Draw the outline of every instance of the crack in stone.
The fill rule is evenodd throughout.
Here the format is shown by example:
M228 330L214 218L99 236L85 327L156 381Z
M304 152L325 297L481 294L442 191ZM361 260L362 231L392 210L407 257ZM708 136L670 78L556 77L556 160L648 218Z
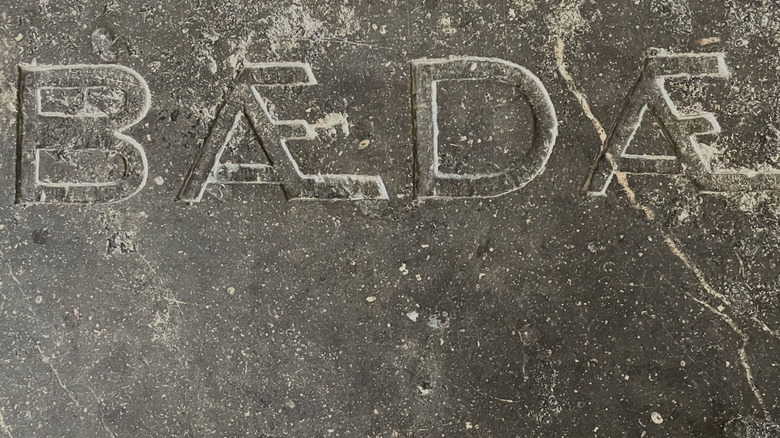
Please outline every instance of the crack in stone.
M590 119L601 140L601 153L606 157L614 171L616 179L625 193L630 205L636 210L643 212L653 228L663 236L665 243L675 257L680 259L685 267L694 274L702 288L707 294L721 301L724 305L716 307L688 292L684 293L690 298L712 313L723 319L741 340L741 345L738 351L739 360L744 370L746 380L766 419L771 421L771 417L766 407L760 391L755 383L748 357L745 350L750 338L734 319L724 312L725 308L731 306L730 300L711 285L702 271L679 246L670 232L662 228L655 220L656 215L653 209L640 203L637 199L635 193L629 184L625 173L619 171L614 157L606 150L608 135L600 121L592 112L585 96L577 87L573 77L567 72L564 55L565 45L562 39L558 38L556 42L555 51L558 71L566 83L568 89L575 97L580 105L585 116ZM758 324L762 329L780 340L780 332L772 330L754 315L751 319ZM586 189L590 182L586 182Z
M80 404L73 394L67 387L62 380L58 371L51 362L51 358L46 356L40 346L36 344L36 347L39 352L43 362L49 366L55 376L60 387L68 394L69 398L73 401L76 406L80 408L81 406Z
M585 115L591 122L598 133L603 147L605 147L608 136L606 131L598 118L593 114L586 97L577 87L576 83L568 71L565 62L564 54L565 44L562 38L558 38L555 47L555 52L558 70L559 73L566 83L569 91L574 95L581 106Z
M741 339L741 345L738 351L740 362L745 372L745 377L749 386L762 410L764 415L767 420L771 420L771 416L768 411L764 403L763 398L759 389L755 383L751 368L748 359L746 351L746 347L750 340L750 338L736 323L733 319L708 303L696 297L688 292L684 292L687 296L724 320L730 327Z

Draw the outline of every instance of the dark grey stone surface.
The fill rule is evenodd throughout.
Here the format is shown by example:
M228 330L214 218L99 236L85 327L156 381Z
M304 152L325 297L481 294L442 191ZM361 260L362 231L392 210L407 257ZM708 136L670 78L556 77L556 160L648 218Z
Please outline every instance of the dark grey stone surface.
M780 268L776 260L780 234L780 6L776 1L632 0L493 0L107 1L0 0L0 416L0 437L780 437ZM435 136L441 173L473 176L434 182L427 165ZM433 111L425 69L452 77L437 84ZM297 178L286 147L308 179Z

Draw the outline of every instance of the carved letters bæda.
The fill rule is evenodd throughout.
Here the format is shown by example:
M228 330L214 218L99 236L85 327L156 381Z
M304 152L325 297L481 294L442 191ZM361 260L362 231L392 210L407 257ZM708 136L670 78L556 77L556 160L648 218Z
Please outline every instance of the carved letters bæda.
M524 187L544 172L557 138L558 126L555 110L544 85L533 73L518 65L500 59L471 57L411 61L414 147L414 192L416 199L484 198L501 196ZM130 68L116 65L75 65L53 66L23 65L19 69L19 96L16 203L23 204L46 203L105 203L123 201L142 190L148 177L148 162L140 142L122 133L143 119L151 106L150 90L144 79ZM209 185L243 184L277 185L290 200L388 200L388 194L381 176L344 174L304 174L287 146L287 141L316 139L314 127L305 120L279 120L270 112L263 91L318 85L309 64L296 62L269 63L247 63L217 117L183 185L179 198L188 203L200 202ZM642 72L622 108L617 121L593 167L587 186L589 196L604 196L616 172L635 174L686 175L701 193L780 190L780 171L723 170L714 168L707 153L697 140L700 135L720 133L721 129L713 113L681 114L665 89L666 79L702 77L726 79L729 75L724 53L672 54L657 50L644 61ZM529 152L492 173L448 173L440 171L437 91L440 83L460 80L476 87L485 79L514 86L530 104L533 117L533 136ZM672 147L666 155L626 153L640 125L655 120ZM264 162L235 162L222 158L227 146L238 133L247 131L265 156Z

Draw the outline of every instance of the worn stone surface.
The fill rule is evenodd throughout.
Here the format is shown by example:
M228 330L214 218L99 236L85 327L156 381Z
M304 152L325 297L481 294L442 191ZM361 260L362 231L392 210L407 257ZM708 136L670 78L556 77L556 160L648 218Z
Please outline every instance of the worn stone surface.
M313 0L252 2L235 0L117 1L0 0L0 344L0 436L9 437L672 437L779 437L780 397L780 269L776 260L780 236L780 105L780 4L771 0L608 0ZM439 82L434 112L419 99L430 86L411 77L423 60L468 59L434 71L472 78ZM434 134L441 173L475 176L417 191L430 175L417 164ZM711 111L721 127L691 142L689 135L712 129L701 113ZM301 181L290 169L286 146L304 174L326 176ZM288 200L314 197L363 197L359 200ZM283 127L268 121L263 111L279 121L304 121ZM476 180L495 173L501 177L486 185ZM489 190L521 189L493 198ZM102 181L120 181L108 188L89 186ZM555 115L539 116L548 101Z

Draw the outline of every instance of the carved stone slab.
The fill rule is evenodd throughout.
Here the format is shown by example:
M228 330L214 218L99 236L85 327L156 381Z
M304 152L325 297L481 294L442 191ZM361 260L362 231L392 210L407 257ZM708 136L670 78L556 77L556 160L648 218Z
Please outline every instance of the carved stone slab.
M780 10L776 1L632 0L292 0L286 1L0 0L0 438L249 437L778 437L780 432Z

